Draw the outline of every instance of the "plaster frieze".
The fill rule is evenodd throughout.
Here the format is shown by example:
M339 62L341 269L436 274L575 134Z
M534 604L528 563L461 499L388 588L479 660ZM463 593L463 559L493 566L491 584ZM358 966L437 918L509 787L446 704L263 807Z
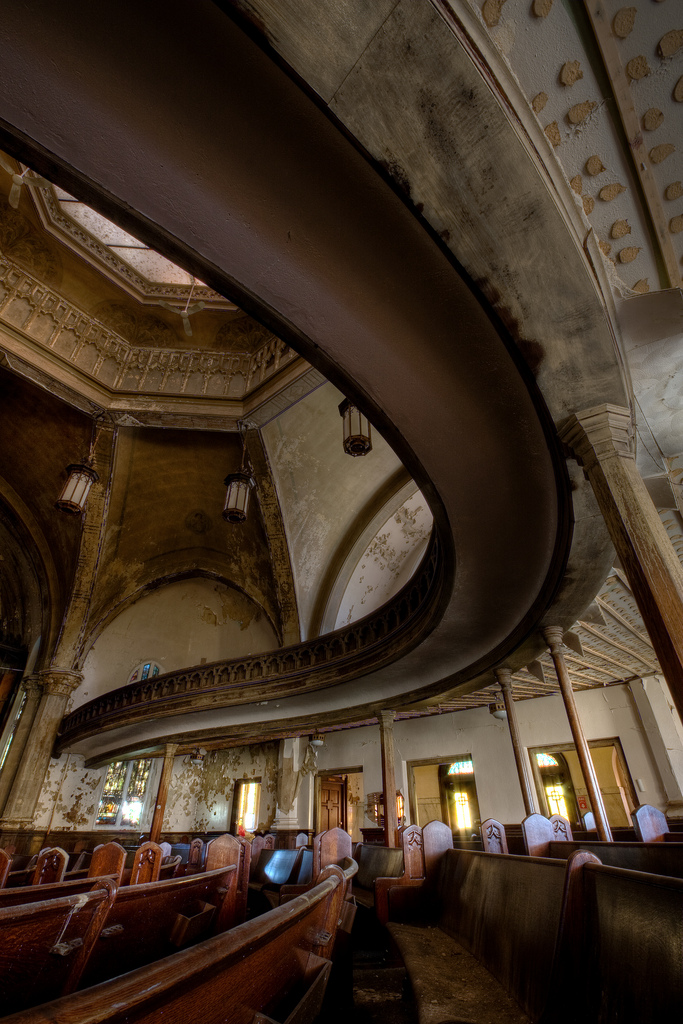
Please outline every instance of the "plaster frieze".
M3 256L0 260L0 328L5 325L12 337L27 342L23 356L32 364L38 356L51 355L58 362L111 392L150 396L157 398L199 397L243 399L296 360L298 356L285 343L258 325L231 325L232 341L229 350L203 351L132 344L118 333ZM227 336L221 339L227 350Z

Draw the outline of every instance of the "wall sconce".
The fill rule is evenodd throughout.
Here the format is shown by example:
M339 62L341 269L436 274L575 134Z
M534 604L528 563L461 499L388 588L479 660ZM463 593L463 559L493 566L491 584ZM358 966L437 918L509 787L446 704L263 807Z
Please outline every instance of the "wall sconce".
M101 424L92 436L87 458L80 462L67 466L67 479L55 504L57 509L71 515L79 515L85 511L88 496L93 483L99 481L99 476L93 466L93 454L101 429Z
M324 736L321 734L314 734L310 737L309 744L315 748L319 748L323 745L324 741Z
M495 719L503 720L507 718L507 713L505 705L503 701L496 701L496 702L489 704L489 712Z
M343 421L343 446L346 453L354 457L367 455L372 449L370 421L346 398L339 406L339 411Z
M245 471L246 447L244 437L242 433L242 456L240 472L227 475L224 482L227 489L226 497L222 515L226 521L234 524L243 523L247 517L250 492L255 482Z
M185 763L188 763L194 766L203 767L206 751L204 748L195 747L185 758Z

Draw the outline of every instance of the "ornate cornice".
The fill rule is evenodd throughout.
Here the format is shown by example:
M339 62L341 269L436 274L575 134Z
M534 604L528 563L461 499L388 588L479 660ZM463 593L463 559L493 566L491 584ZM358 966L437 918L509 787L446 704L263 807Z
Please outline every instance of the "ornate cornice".
M113 330L2 255L0 259L0 327L5 324L13 335L25 338L28 344L25 356L29 358L31 349L47 354L115 394L142 394L157 397L176 397L226 399L243 399L295 360L298 355L282 341L260 327L263 339L254 352L245 351L246 345L238 345L238 351L177 349L134 345Z
M255 656L213 663L162 675L113 690L80 707L64 718L56 749L61 750L88 736L135 722L286 697L327 687L351 679L396 660L419 643L435 624L444 577L438 537L433 533L428 550L418 571L400 592L378 612L332 633L305 642Z

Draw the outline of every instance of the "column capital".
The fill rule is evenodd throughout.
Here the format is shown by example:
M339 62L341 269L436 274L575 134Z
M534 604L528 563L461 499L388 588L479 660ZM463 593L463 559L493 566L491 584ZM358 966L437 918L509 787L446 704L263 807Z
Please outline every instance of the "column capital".
M499 667L494 670L494 674L502 690L511 692L512 688L512 673L510 669L506 667Z
M69 697L80 684L84 678L82 673L73 670L57 669L46 669L37 674L42 685L45 695L55 695Z
M42 695L44 683L38 674L33 674L22 679L22 685L27 695L28 700L30 698Z
M551 653L561 653L561 649L563 641L564 630L558 626L552 626L544 628L543 632L544 638L550 649Z
M377 714L378 723L382 726L393 726L396 715L396 710L382 710Z
M605 404L584 410L572 415L566 424L558 433L560 440L570 448L584 467L589 470L606 458L615 457L634 459L633 442L634 434L630 410L625 407Z

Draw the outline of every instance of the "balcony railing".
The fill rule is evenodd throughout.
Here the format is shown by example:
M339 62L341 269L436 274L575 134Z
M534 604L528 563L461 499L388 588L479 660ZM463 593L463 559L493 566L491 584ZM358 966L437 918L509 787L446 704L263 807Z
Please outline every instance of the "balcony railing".
M157 719L197 711L286 697L336 684L389 664L418 644L436 623L445 570L437 536L434 530L428 548L417 572L395 597L376 612L348 626L306 642L257 655L222 661L168 673L110 691L80 707L64 718L56 749L62 750L89 735L147 719Z

